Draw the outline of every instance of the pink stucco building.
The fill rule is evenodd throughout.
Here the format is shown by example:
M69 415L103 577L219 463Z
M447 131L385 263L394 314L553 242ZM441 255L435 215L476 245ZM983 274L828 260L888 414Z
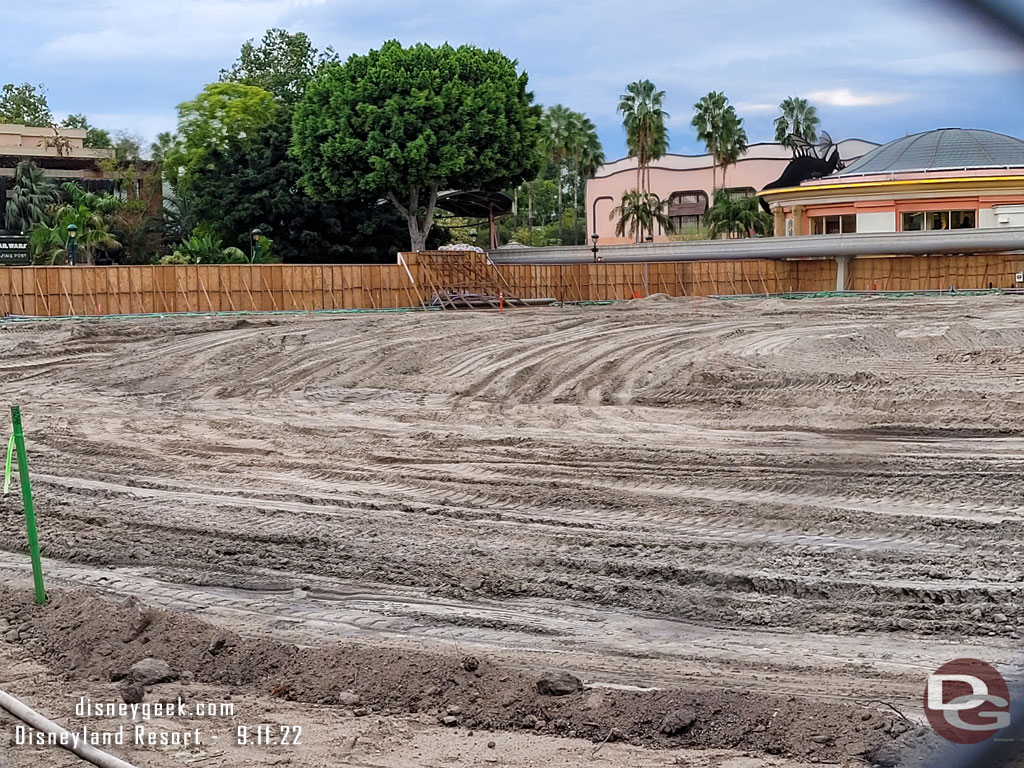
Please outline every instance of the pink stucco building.
M709 205L713 184L711 155L686 155L668 154L650 166L650 191L663 200L670 199L669 214L681 233L698 226ZM611 211L619 204L623 194L636 188L636 159L628 157L603 165L586 185L586 203L588 232L597 233L601 244L622 244L632 242L633 238L615 236L615 222L609 218ZM726 169L724 176L721 167L715 171L717 187L754 193L779 177L792 158L791 150L775 143L753 144L739 161ZM857 139L848 139L838 143L841 158L848 164L875 148L876 144ZM663 231L655 231L654 241L669 240Z

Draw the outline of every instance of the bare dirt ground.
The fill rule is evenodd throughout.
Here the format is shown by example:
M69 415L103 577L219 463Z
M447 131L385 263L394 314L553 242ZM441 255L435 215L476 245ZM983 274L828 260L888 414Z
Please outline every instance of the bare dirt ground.
M961 655L1011 667L1024 623L1024 501L1020 493L1024 454L1024 302L1011 298L693 301L652 298L621 305L508 312L47 322L0 325L0 383L6 400L23 406L51 605L32 608L19 498L0 500L0 687L71 727L77 697L118 702L129 666L147 655L165 658L180 679L153 687L146 699L232 696L244 711L205 726L221 740L177 752L146 747L110 750L142 765L373 765L793 766L808 762L892 764L887 752L925 737L918 723L925 674ZM305 723L305 745L254 749L226 745L239 722ZM7 744L0 735L0 766L77 764L66 752ZM563 697L537 692L536 679L548 670L572 672L586 687Z

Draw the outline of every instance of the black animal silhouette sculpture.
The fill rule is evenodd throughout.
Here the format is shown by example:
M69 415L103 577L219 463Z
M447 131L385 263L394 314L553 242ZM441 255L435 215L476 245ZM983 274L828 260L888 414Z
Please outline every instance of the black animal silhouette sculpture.
M790 136L794 146L794 157L777 180L765 185L762 191L771 189L797 186L804 181L828 175L845 167L840 157L838 149L827 132L822 131L818 144L813 145L797 136ZM771 210L765 199L761 198L760 203L765 212L770 214Z

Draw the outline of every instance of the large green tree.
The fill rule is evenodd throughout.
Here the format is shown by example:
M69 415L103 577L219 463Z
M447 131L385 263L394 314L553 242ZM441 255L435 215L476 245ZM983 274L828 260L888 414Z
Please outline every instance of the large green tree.
M627 84L625 93L620 96L618 111L623 117L623 123L626 133L629 156L637 158L637 191L650 191L649 165L652 161L664 156L668 149L668 137L665 121L669 116L663 108L665 92L658 90L651 81L646 79Z
M780 105L781 115L774 120L776 141L791 149L795 146L794 137L813 143L817 142L817 131L820 121L816 112L816 108L805 99L791 96L786 98Z
M293 123L293 151L303 170L302 184L311 194L323 200L388 198L406 219L412 251L423 249L432 226L439 189L507 189L538 173L539 108L533 105L526 74L516 73L516 63L497 51L484 51L472 46L434 48L423 43L406 48L396 41L388 41L381 49L350 57L344 64L327 64L309 86L296 108Z
M6 228L11 231L25 233L30 231L33 225L47 221L47 210L59 200L58 191L37 166L29 160L23 160L15 167L14 184L11 197L6 204Z
M43 127L50 126L54 121L48 105L44 85L34 86L26 82L19 85L7 83L0 90L0 123L7 123L18 124L35 127Z
M377 198L339 202L314 200L302 187L300 163L289 154L294 102L325 62L337 60L332 50L321 53L313 48L305 34L270 29L258 44L251 40L244 44L237 62L221 73L221 81L260 88L271 94L277 107L275 119L254 135L236 136L209 150L205 163L190 174L189 189L177 189L164 207L168 242L188 241L193 229L220 237L224 242L249 249L249 234L255 227L274 239L273 253L287 262L373 262L393 259L394 253L404 248L408 238L405 221L388 201ZM163 134L154 148L154 159L174 154L175 137ZM431 242L437 245L444 241L436 237Z

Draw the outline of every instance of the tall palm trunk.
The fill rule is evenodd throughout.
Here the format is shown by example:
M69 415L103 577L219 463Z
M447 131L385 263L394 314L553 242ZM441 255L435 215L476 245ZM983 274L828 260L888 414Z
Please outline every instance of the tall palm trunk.
M579 195L579 155L577 151L574 161L574 171L573 210L573 239L574 245L579 245L578 234Z
M713 174L712 195L711 197L713 206L717 188L717 173L718 144L717 141L718 137L713 134L712 141L712 168Z
M557 199L558 220L557 229L558 237L561 244L562 237L562 224L563 202L562 164L560 159L558 162L558 172L557 176L558 180Z

